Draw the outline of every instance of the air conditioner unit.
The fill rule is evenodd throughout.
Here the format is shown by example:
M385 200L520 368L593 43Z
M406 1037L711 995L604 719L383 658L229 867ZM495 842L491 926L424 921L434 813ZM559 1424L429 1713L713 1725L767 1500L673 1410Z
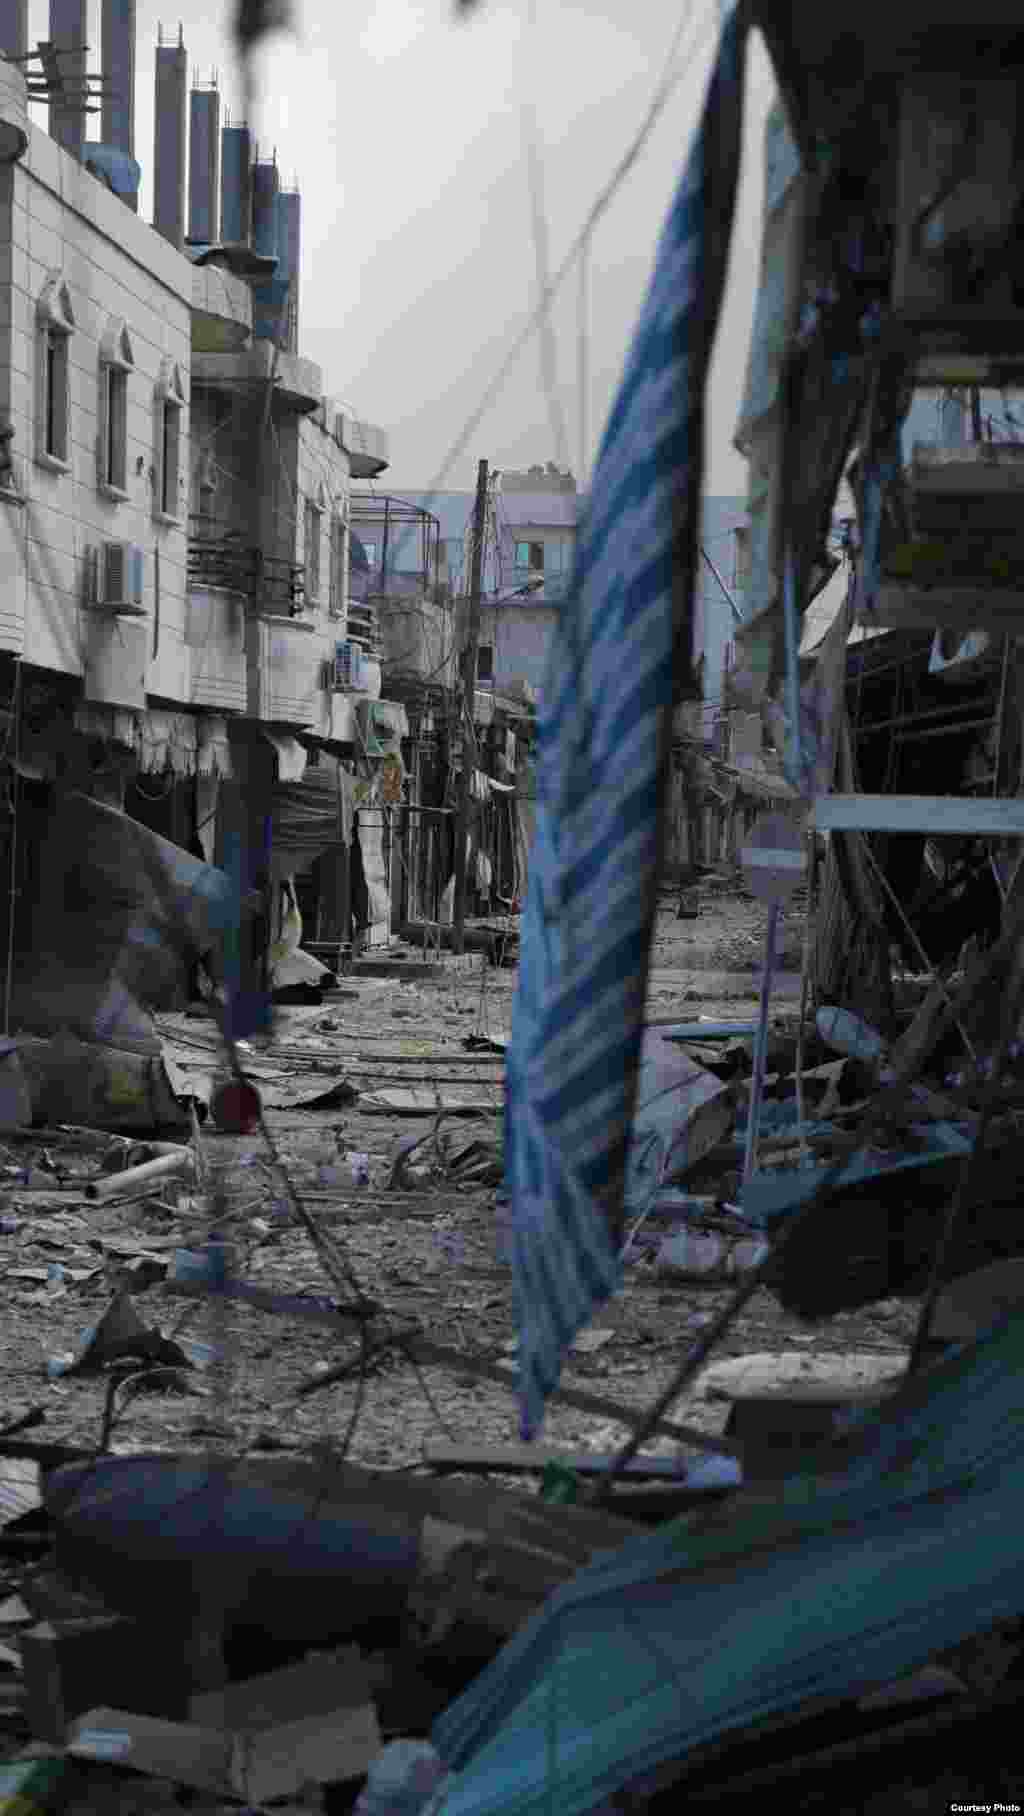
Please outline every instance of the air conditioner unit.
M96 604L123 615L144 616L144 552L141 547L125 542L104 542L97 551Z

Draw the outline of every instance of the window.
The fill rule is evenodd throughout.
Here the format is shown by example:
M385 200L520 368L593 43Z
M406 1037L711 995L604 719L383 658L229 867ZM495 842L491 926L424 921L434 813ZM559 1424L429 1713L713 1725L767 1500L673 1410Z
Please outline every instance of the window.
M535 573L543 573L545 566L545 552L543 543L521 541L515 543L514 556L514 563L517 568L526 568Z
M56 460L67 461L68 336L50 325L45 332L45 452Z
M163 403L160 509L165 516L177 516L180 452L180 407L166 398Z
M305 598L308 604L317 603L320 595L320 549L322 512L317 502L308 498L305 505L304 525Z
M332 616L341 617L345 610L345 581L346 577L348 528L343 508L334 510L331 520L330 537L329 609Z
M106 400L102 478L107 488L126 491L127 384L127 375L123 369L109 366L105 370Z
M134 365L132 348L123 320L111 317L100 344L98 435L99 477L100 488L120 499L127 496L127 420L128 376Z
M175 522L180 519L184 412L185 394L180 368L173 361L165 360L161 366L154 399L153 510L157 519ZM203 502L204 482L212 476L212 466L208 461L200 473L200 489L201 511L210 507Z
M36 459L41 465L65 472L70 464L69 404L70 339L76 327L67 284L58 273L52 273L46 282L37 303L37 410Z
M493 667L493 645L481 644L478 646L477 677L478 681L493 681L494 676Z

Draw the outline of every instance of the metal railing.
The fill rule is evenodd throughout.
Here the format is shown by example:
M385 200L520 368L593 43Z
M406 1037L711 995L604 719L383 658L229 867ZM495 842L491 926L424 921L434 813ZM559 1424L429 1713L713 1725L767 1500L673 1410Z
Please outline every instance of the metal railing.
M303 610L305 601L305 565L265 555L262 549L247 543L241 534L209 515L195 514L190 516L187 556L187 583L190 590L216 589L242 593L262 607L295 616Z

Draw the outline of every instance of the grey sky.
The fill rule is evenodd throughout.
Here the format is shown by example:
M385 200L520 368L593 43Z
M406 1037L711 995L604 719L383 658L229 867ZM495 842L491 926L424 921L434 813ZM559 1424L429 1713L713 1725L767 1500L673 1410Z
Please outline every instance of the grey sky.
M530 312L536 293L522 105L533 108L541 150L552 269L556 268L646 112L682 10L634 0L536 0L536 24L529 26L527 0L486 0L468 21L455 20L450 0L298 0L299 37L276 37L261 59L263 98L256 121L262 156L275 148L284 181L297 179L303 194L302 351L323 367L326 388L391 433L392 466L385 483L396 488L428 487ZM656 239L698 117L715 32L716 0L694 0L684 59L686 75L595 235L590 270L588 411L590 452L595 453L651 267ZM707 486L720 494L745 490L745 465L731 449L751 321L759 245L761 135L773 85L760 44L750 58L745 161L728 301L720 330L710 392ZM557 457L535 341L522 357L446 485L471 487L479 455L507 468ZM240 118L240 82L227 34L230 0L178 0L191 65L205 80L216 67L227 106ZM153 63L157 23L176 38L179 14L162 14L157 0L138 0L137 155L143 166L143 209L151 205ZM570 276L553 316L570 466L579 468L577 282ZM31 39L46 36L46 0L30 0ZM99 67L99 0L92 0L90 67Z

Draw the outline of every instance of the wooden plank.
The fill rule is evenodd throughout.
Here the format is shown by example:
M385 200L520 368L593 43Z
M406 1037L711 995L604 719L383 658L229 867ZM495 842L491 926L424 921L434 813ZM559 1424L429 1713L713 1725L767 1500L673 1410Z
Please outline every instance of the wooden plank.
M463 1446L443 1444L428 1444L424 1451L424 1462L438 1474L458 1473L481 1474L530 1474L542 1472L549 1463L558 1464L581 1476L597 1476L607 1471L613 1460L612 1455L589 1452L567 1454L555 1448L529 1443L487 1446ZM623 1472L624 1476L638 1481L663 1480L682 1483L685 1472L673 1457L638 1457L631 1460Z
M435 1344L415 1335L405 1345L422 1365L437 1365L478 1378L490 1380L514 1392L517 1386L514 1370L492 1362L470 1357L451 1347ZM590 1393L570 1386L562 1381L549 1397L550 1403L561 1403L605 1419L614 1420L633 1430L645 1416L642 1408L630 1408L604 1396ZM741 1446L724 1437L664 1418L651 1427L652 1433L670 1436L701 1450L742 1458ZM310 1391L326 1383L329 1377L304 1383L301 1391Z
M866 830L892 832L921 832L935 836L948 835L1007 838L1024 836L1024 800L855 794L834 794L816 798L814 805L815 824L819 831Z
M371 1355L383 1348L395 1347L399 1354L424 1366L438 1366L472 1378L490 1381L513 1393L518 1383L513 1366L471 1356L453 1347L432 1342L414 1332L398 1333L394 1336L370 1331ZM633 1430L643 1416L642 1409L631 1408L609 1398L571 1387L562 1381L549 1397L552 1403L559 1402L606 1420L611 1419ZM651 1429L653 1434L670 1436L699 1450L741 1459L741 1447L728 1439L663 1417ZM296 1390L299 1398L326 1389L337 1381L353 1377L360 1363L356 1353L326 1374L307 1377Z

